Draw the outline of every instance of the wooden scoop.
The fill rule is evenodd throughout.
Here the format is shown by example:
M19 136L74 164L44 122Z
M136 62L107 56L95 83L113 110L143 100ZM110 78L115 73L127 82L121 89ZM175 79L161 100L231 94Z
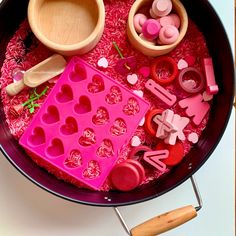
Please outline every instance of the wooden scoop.
M63 72L66 65L66 61L61 55L55 54L54 55L41 62L25 72L22 80L10 84L6 87L6 91L9 96L13 96L17 94L23 89L27 86L33 88L38 86Z

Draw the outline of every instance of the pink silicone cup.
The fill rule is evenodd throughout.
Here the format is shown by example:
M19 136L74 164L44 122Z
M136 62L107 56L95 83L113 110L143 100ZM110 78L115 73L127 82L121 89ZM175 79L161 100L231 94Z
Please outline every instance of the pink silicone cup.
M73 57L45 101L20 139L20 144L27 150L31 152L78 180L97 190L101 187L116 162L118 158L119 149L130 140L139 123L144 116L150 105L141 98L101 72L77 57ZM81 164L74 168L69 168L65 164L72 150L77 150L81 156ZM101 112L101 107L105 109L108 113L109 118L103 123L96 124L94 120L99 109ZM118 92L120 98L116 99L111 92ZM90 141L84 136L93 134ZM112 102L107 103L106 98L113 99ZM134 103L136 105L135 109L131 110ZM102 86L101 89L96 89L96 86ZM57 122L46 122L53 120ZM57 144L60 151L57 151ZM105 118L108 114L103 114ZM93 79L98 77L99 80ZM114 134L110 133L114 130ZM59 116L59 121L56 120ZM116 122L120 120L123 122ZM53 112L50 111L54 108Z

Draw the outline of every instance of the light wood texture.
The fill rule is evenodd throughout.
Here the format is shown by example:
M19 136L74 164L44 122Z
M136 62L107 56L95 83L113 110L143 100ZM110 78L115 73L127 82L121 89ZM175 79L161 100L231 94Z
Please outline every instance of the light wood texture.
M180 1L178 0L172 0L173 6L173 10L179 15L181 22L180 30L180 34L178 39L175 43L168 45L163 45L159 46L155 45L151 45L150 43L146 42L139 37L135 30L133 23L133 19L134 15L140 11L140 9L144 8L148 5L150 7L153 1L154 0L136 0L132 6L128 17L127 31L128 37L132 45L138 50L144 54L148 56L152 56L154 57L166 54L173 50L180 42L186 34L188 26L188 18L187 13L184 7Z
M33 32L42 43L51 49L63 55L72 56L70 55L82 54L87 52L96 46L102 35L104 29L105 13L104 5L102 0L37 0L30 0L28 8L28 17L29 23Z
M6 87L6 91L9 96L13 96L17 94L21 91L26 87L23 80L21 80L10 84Z
M45 82L62 73L63 72L66 65L66 61L61 55L55 54L54 55L41 62L28 70L24 73L24 78L21 80L10 84L6 87L6 91L9 96L13 96L17 94L23 89L27 86L30 87L36 87Z
M176 227L188 221L197 216L197 212L193 206L186 206L181 208L180 208L163 214L159 216L153 218L131 229L131 235L134 236L153 236L158 235Z
M60 74L64 71L64 69L66 66L66 61L63 56L56 54L54 54L54 55L41 62L25 72L24 77L24 83L29 87L36 87L43 83Z

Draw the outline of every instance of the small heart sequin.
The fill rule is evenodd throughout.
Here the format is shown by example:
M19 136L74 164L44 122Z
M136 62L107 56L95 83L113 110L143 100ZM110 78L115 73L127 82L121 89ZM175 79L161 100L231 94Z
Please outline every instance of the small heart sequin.
M195 133L193 132L189 134L188 137L188 141L192 142L194 144L198 142L198 135Z
M141 141L139 137L137 136L133 136L131 140L131 145L132 147L136 147L140 145L141 143Z
M99 59L97 63L98 67L106 69L108 66L108 62L106 58L104 57L103 57Z
M138 80L138 76L136 74L132 74L127 76L127 80L129 84L134 85L136 84Z
M181 59L179 60L177 65L179 70L180 70L184 69L188 67L188 64L185 60Z

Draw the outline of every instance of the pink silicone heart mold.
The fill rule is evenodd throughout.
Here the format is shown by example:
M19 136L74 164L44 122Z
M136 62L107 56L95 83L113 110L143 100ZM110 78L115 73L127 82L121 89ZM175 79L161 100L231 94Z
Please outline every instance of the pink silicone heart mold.
M102 78L100 75L97 74L93 76L92 81L92 82L88 84L88 88L87 86L89 92L92 93L98 93L104 91L105 88L103 79Z
M82 64L79 63L75 64L75 65L73 69L69 75L70 80L74 82L79 82L86 79L87 77L86 69L85 68Z
M77 114L84 114L90 112L92 108L91 107L91 103L89 98L85 96L81 96L79 99L79 103L75 105L74 109Z
M56 106L52 105L47 108L47 113L45 113L42 117L43 122L47 124L53 124L59 121L60 119L59 112Z
M95 179L99 177L101 173L101 170L98 162L94 160L90 160L92 161L89 161L88 166L83 172L83 177L89 179Z
M127 131L127 126L125 122L122 118L117 118L114 122L114 123L110 129L110 133L114 136L119 136L125 134Z
M127 103L123 108L123 110L124 114L129 115L127 116L136 115L138 112L139 114L140 108L138 101L135 98L131 97L132 98L129 98Z
M116 104L122 101L122 94L120 88L116 86L112 86L110 90L110 93L106 95L105 100L108 104Z
M67 117L69 118L66 118L65 124L60 128L62 129L60 129L62 134L67 135L71 135L78 132L78 126L76 121L75 118L71 117Z
M45 134L44 130L40 127L35 127L33 131L33 134L30 136L29 137L28 141L30 145L37 146L44 144L46 140L45 135Z
M103 125L109 122L109 114L106 108L102 107L100 107L97 109L96 116L95 114L92 118L92 122L96 125Z
M49 156L50 157L54 158L60 156L64 154L64 148L63 144L61 140L57 138L54 138L51 143L51 144L47 149L47 153Z
M79 144L83 146L90 146L96 143L96 136L94 130L90 128L86 128L83 132L83 134L79 139Z
M76 150L72 150L69 155L70 156L66 158L64 162L64 165L69 168L77 168L82 166L82 157L80 151L75 149Z
M98 148L96 153L97 155L97 156L105 158L109 158L113 156L114 156L114 151L112 142L108 139L104 139L101 144L99 148Z
M61 103L65 103L69 102L73 100L73 93L71 87L68 85L65 84L63 85L62 86L59 93L56 96L57 101Z

